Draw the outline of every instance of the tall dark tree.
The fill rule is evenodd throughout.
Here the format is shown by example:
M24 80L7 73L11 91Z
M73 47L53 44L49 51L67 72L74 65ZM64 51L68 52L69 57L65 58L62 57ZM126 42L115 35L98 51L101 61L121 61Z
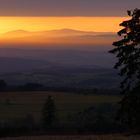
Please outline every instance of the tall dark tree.
M48 96L48 97L44 105L42 114L43 116L43 124L44 128L48 128L48 129L52 127L54 124L56 116L55 115L55 105L54 100L52 96Z
M124 95L122 101L120 102L121 106L121 108L119 112L119 119L124 122L128 124L129 124L130 127L135 127L138 122L140 126L140 123L140 98L140 9L135 9L131 11L127 11L128 15L131 17L130 20L124 21L119 25L123 27L123 29L118 32L118 34L122 39L112 44L117 47L110 51L110 53L116 54L118 61L114 67L120 71L119 75L120 74L123 78L124 77L123 81L121 83L122 94Z

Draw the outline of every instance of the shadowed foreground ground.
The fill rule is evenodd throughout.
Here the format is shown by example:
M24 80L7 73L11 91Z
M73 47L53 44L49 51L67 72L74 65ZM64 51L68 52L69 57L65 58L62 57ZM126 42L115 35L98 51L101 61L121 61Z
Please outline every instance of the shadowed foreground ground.
M30 137L32 136L28 137L24 137L10 138L1 138L0 140L139 140L140 138L140 136L131 136L115 135L92 135L88 136L36 136Z

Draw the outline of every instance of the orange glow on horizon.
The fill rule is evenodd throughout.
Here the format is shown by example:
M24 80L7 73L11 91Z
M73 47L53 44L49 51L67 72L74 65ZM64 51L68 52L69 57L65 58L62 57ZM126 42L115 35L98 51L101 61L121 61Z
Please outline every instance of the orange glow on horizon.
M62 29L66 28L71 29L85 31L104 32L117 32L122 27L119 27L119 24L123 21L128 19L128 17L0 17L0 34L1 34L15 30L23 30L35 32L36 31L44 31L51 30Z

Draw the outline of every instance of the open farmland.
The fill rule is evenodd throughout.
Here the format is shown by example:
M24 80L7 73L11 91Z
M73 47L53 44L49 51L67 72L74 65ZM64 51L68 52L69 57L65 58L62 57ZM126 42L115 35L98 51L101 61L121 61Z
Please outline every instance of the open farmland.
M76 112L81 111L91 106L93 106L99 104L117 103L120 99L120 97L116 95L87 95L71 93L55 92L49 92L45 91L47 92L6 92L0 93L0 111L1 109L0 118L2 120L10 120L25 117L29 114L30 114L37 120L41 118L41 116L42 108L49 94L50 95L54 97L57 113L61 118Z

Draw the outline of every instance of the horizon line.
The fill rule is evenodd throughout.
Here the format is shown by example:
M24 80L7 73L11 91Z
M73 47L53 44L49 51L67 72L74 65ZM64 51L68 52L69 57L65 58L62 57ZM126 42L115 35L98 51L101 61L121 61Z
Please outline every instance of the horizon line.
M39 32L52 31L61 31L66 30L77 31L84 32L95 33L93 32L98 33L115 33L117 32L113 32L101 31L97 32L99 31L89 31L76 29L70 28L66 28L56 29L58 28L54 29L50 30L51 29L46 30L48 29L44 30L38 30L34 31L26 30L20 28L18 29L12 30L2 33L0 33L1 34L3 34L16 31L22 31L34 33Z

